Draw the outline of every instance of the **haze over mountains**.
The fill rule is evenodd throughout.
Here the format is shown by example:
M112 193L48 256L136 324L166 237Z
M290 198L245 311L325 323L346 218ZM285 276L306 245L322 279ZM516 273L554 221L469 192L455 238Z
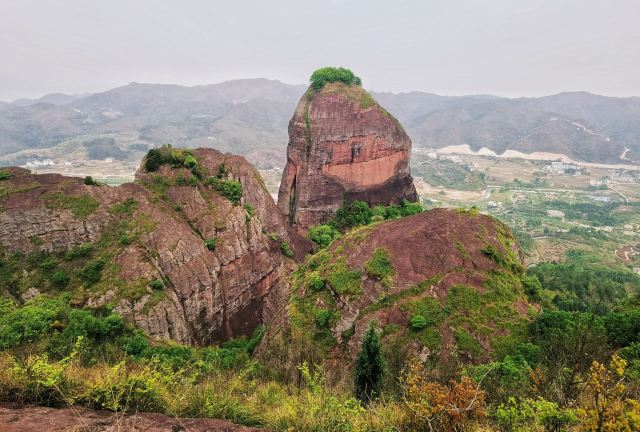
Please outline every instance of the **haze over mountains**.
M166 143L177 146L208 147L244 155L261 168L284 165L288 122L295 107L307 86L286 84L268 79L244 79L203 86L189 87L174 85L133 83L104 92L87 95L52 94L39 99L0 103L0 161L2 165L21 164L34 159L74 158L136 160L148 149ZM563 154L580 161L603 163L628 163L640 160L640 97L623 98L599 96L584 92L566 93L543 97L511 99L486 95L444 96L421 92L395 94L371 92L373 96L404 125L416 148L438 148L466 144L475 152L484 147L498 154L511 150L527 153L540 152Z

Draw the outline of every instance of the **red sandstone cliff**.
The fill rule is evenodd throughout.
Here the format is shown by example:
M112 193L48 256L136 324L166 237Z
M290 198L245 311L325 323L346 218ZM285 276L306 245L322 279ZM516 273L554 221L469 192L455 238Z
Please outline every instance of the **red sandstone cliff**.
M126 320L130 320L155 339L172 339L183 343L202 344L250 333L258 325L267 321L288 300L288 287L284 279L294 264L282 255L281 245L286 242L300 259L309 245L293 232L262 183L259 174L244 158L221 153L210 148L192 151L207 175L219 173L221 164L225 166L225 178L240 180L243 190L240 203L236 205L201 181L188 183L191 173L187 168L174 168L164 165L155 173L138 172L136 182L116 187L83 185L82 179L53 175L31 175L28 171L15 168L8 170L13 176L2 182L0 193L0 245L7 252L49 251L62 257L65 251L84 243L92 243L91 256L66 264L71 275L78 273L76 268L100 259L104 264L101 281L89 286L73 275L69 289L76 304L93 307L111 303ZM160 291L149 286L152 280L164 281L165 287ZM214 251L206 246L206 239L216 239ZM37 292L19 293L24 298L33 297Z
M289 142L287 152L287 161L279 191L278 205L294 226L304 228L326 221L347 200L363 200L371 204L399 203L403 200L416 201L417 196L409 168L411 141L398 121L375 101L361 86L338 83L327 83L319 92L310 88L300 101L289 124Z

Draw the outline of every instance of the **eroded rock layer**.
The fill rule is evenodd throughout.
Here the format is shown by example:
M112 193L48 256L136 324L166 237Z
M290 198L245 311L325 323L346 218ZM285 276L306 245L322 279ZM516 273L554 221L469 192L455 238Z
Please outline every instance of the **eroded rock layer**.
M114 187L84 185L81 179L52 175L33 175L25 170L14 168L7 170L11 177L0 184L0 244L6 253L20 252L26 254L45 251L54 255L71 276L68 291L73 294L72 303L92 307L113 304L117 312L156 339L172 339L183 343L202 344L248 334L259 324L267 322L287 301L288 291L284 278L294 263L283 256L283 251L300 259L307 248L306 241L293 232L262 183L259 174L244 158L221 153L211 149L199 149L192 152L204 173L198 181L186 167L176 168L166 164L151 173L140 170L135 183ZM229 180L239 180L242 187L241 197L235 203L203 180L209 176ZM21 292L19 287L9 287L10 294L25 299L33 296L38 292Z
M409 168L411 141L398 121L382 107L360 86L340 83L328 83L319 91L310 89L301 99L289 124L289 142L287 152L287 161L279 191L278 205L288 218L290 223L302 229L326 221L347 200L363 200L371 204L384 204L399 203L404 200L417 201L417 196Z

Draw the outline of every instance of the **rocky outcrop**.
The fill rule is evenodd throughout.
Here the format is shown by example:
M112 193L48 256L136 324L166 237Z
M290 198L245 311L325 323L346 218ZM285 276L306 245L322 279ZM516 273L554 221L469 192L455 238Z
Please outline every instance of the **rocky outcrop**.
M172 339L182 343L203 344L248 334L258 325L267 322L286 302L288 287L284 278L294 263L282 254L286 244L296 258L302 258L309 244L292 231L265 188L256 170L243 158L206 149L192 151L205 177L213 176L223 181L240 180L242 194L237 204L203 181L195 178L188 168L163 165L154 173L139 170L136 183L113 187L84 185L82 180L55 175L33 175L22 169L10 169L11 179L0 182L0 243L7 252L49 251L57 257L86 243L91 244L90 255L66 265L72 275L69 289L79 305L95 307L109 303L116 305L116 310L155 339ZM102 277L97 283L89 284L81 278L80 267L97 260L103 264Z
M55 409L56 408L24 406L0 406L0 431L7 432L43 432L72 431L111 432L123 431L140 432L175 432L179 431L202 432L257 432L265 430L237 425L225 421L212 419L186 419L172 418L158 413L139 413L131 415L126 415L105 411L97 411L79 407Z
M291 224L302 229L326 221L347 200L363 200L371 204L399 203L403 200L416 201L417 195L409 169L411 142L400 123L374 100L361 86L327 82L319 92L311 87L300 101L289 124L289 142L287 152L287 161L278 196L278 205L288 218Z
M524 269L517 243L510 230L501 222L475 211L436 209L405 218L375 224L352 231L307 261L295 279L288 314L282 317L266 339L260 353L268 362L270 356L301 361L325 362L327 373L341 379L347 374L333 374L349 365L359 352L363 335L371 321L382 330L383 344L398 365L413 355L436 358L444 364L490 360L501 339L527 321L531 306L523 290ZM412 318L420 316L414 326Z

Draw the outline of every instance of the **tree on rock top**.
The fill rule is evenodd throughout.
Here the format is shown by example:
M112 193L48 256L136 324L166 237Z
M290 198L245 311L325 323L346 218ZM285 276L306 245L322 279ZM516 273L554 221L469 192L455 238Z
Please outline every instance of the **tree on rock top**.
M342 82L348 85L354 84L360 86L361 84L361 79L348 69L340 67L323 67L313 72L310 78L311 86L317 91L321 90L326 82Z

